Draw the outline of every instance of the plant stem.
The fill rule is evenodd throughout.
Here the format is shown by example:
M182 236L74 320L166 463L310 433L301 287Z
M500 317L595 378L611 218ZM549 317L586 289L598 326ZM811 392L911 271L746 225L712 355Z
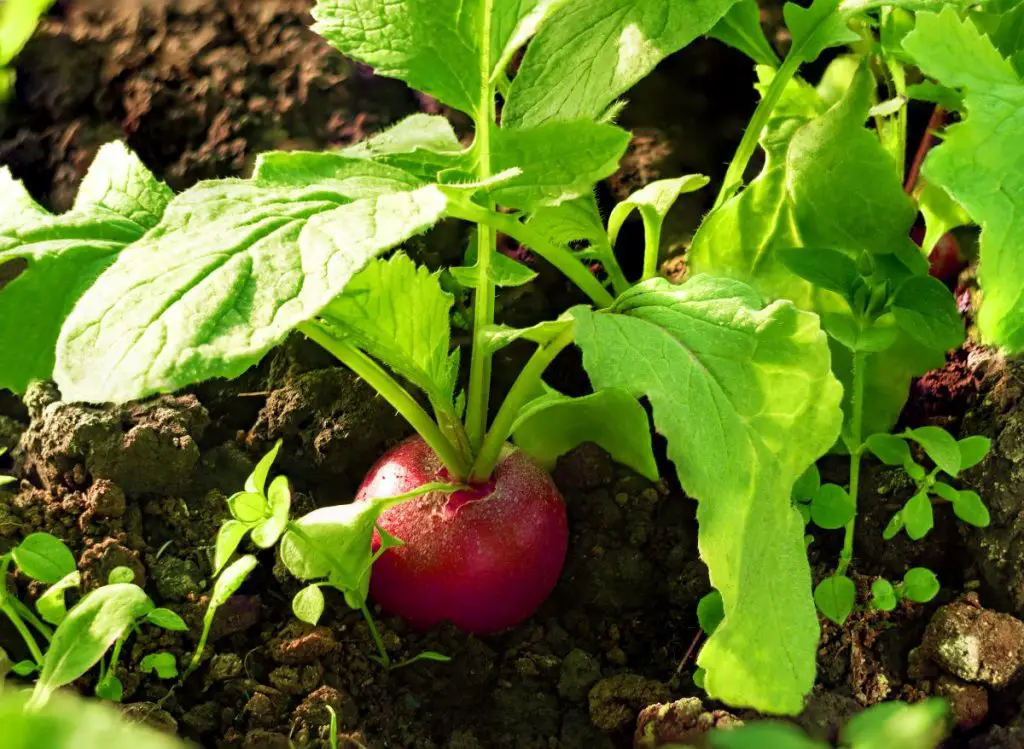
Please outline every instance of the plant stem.
M647 280L655 277L658 273L658 265L661 235L661 224L657 221L645 222L645 250L643 272L642 280Z
M364 601L361 607L361 611L366 621L373 639L380 654L382 665L386 668L390 669L391 665L391 659L387 652L372 615L369 610L367 605Z
M490 266L496 243L496 233L490 225L478 224L477 229L477 275L475 292L473 298L473 340L467 396L467 406L465 425L471 449L476 450L482 442L488 423L493 352L484 339L487 330L494 322L496 288L491 277ZM475 126L476 176L482 182L492 177L491 158L491 133L496 123L495 84L484 75L481 82L474 122ZM481 55L486 67L490 65L491 15L492 0L487 0L482 11L482 46ZM494 205L489 200L485 206L493 212Z
M904 188L907 194L913 194L919 179L925 158L930 150L935 138L935 133L945 124L946 112L941 105L936 105L928 123L924 134L920 142L910 169Z
M861 352L854 352L852 368L853 379L851 393L850 452L850 467L849 494L855 510L854 516L846 526L844 541L837 570L838 575L844 575L852 560L859 484L860 463L863 450L862 437L863 408L866 355Z
M550 341L539 347L520 373L504 401L482 445L472 469L470 481L485 481L490 477L500 455L501 450L522 407L535 395L543 373L557 355L574 339L574 325L567 325L564 331Z
M455 481L460 481L466 477L469 467L456 447L443 433L437 423L399 383L377 363L364 353L346 342L339 340L318 324L310 322L299 325L298 329L328 351L372 387L403 416L431 448L448 470Z
M20 635L28 648L33 659L37 665L41 667L43 663L43 655L30 631L20 616L11 605L6 593L0 603L0 612L6 615Z
M52 629L41 621L31 610L29 607L16 598L13 597L8 600L20 616L37 630L48 643L52 640Z
M583 291L598 308L610 306L614 301L614 297L580 260L569 251L552 243L540 233L511 216L495 212L467 202L457 203L452 202L449 206L449 214L454 217L479 224L485 224L493 227L531 249L554 266Z
M791 51L776 72L769 86L754 113L725 175L722 186L711 211L719 208L734 195L742 184L745 171L756 150L760 136L789 82L796 74L802 62L801 55Z

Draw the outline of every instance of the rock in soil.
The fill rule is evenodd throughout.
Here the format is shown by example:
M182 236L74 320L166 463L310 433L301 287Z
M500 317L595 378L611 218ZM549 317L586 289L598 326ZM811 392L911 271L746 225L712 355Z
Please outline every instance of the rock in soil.
M967 682L976 683L996 689L1004 688L1013 681L1024 665L1024 623L1012 616L982 608L976 594L967 594L962 598L938 610L929 624L921 647L922 653L946 672Z
M654 703L668 702L670 695L668 687L661 682L649 679L637 674L620 674L599 681L589 692L589 707L591 721L595 727L607 733L613 733L633 724L641 710Z
M738 718L724 710L706 711L700 699L691 697L678 700L672 703L650 705L641 712L638 718L634 740L634 749L659 749L663 747L694 744L700 741L700 736L714 729L726 729L743 724Z

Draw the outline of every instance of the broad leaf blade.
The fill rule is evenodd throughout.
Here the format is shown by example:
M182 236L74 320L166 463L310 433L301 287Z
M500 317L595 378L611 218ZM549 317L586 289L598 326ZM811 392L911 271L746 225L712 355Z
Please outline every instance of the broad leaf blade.
M37 205L7 170L0 170L0 266L17 259L28 261L25 271L0 288L0 350L18 354L4 356L0 365L0 388L22 392L31 380L52 378L56 345L62 325L78 299L116 258L121 250L157 223L171 196L169 189L157 180L122 143L112 143L101 148L82 185L73 210L55 217Z
M472 166L470 154L463 149L448 119L442 116L417 113L405 118L389 129L344 149L341 153L348 157L366 159L398 168L426 181L436 181L440 172L451 169L468 169Z
M433 186L349 202L329 181L300 188L226 179L202 184L175 198L160 225L141 240L134 243L79 301L61 333L55 378L67 400L128 401L214 377L235 377L250 367L299 324L316 316L372 257L433 226L447 206L443 194Z
M535 125L555 120L598 119L613 101L652 70L660 60L683 47L712 28L737 0L690 0L666 3L662 0L593 0L589 2L568 2L558 8L530 45L514 81L502 116L505 126L517 127Z
M711 37L717 39L745 54L758 64L775 67L781 62L765 35L761 23L761 10L756 0L740 0L729 11L707 34Z
M650 398L657 428L668 438L669 452L685 491L699 500L699 545L714 587L722 593L726 617L703 650L698 663L707 670L706 689L714 698L775 713L798 713L814 680L818 625L810 592L811 578L804 546L802 520L790 503L794 483L839 435L841 389L831 374L828 347L815 317L782 302L764 308L758 294L743 283L699 275L678 288L659 278L643 283L623 295L607 315L576 307L577 341L583 350L584 364L596 388L617 387Z
M970 20L962 20L951 7L938 14L919 13L916 29L904 40L904 47L926 74L951 87L964 90L967 118L947 130L944 142L930 153L923 167L924 177L950 194L982 228L979 279L985 296L977 321L986 342L1006 346L1015 351L1024 350L1024 182L1017 178L1024 170L1024 149L1021 134L1024 130L1024 80L986 36L982 35Z

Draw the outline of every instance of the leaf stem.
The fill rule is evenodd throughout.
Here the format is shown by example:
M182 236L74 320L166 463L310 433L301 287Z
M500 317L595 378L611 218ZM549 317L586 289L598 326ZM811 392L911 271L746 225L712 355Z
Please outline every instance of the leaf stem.
M488 210L472 203L452 201L449 206L449 215L468 221L491 226L527 246L555 267L586 294L599 309L609 306L614 302L614 297L583 263L568 250L552 243L539 232L511 216Z
M437 423L408 392L385 370L362 351L330 334L325 328L313 321L298 325L299 330L328 351L372 387L401 414L432 449L456 481L461 480L467 475L469 467L456 447L443 433Z
M846 524L844 542L837 570L837 575L844 575L853 558L853 547L858 499L860 466L863 449L862 427L866 356L863 352L854 352L852 367L853 380L851 394L850 451L850 466L849 495L855 510L854 517Z
M38 666L42 666L44 657L34 638L22 619L10 604L10 600L5 593L3 600L0 603L0 612L6 615L20 635L28 648L33 659Z
M769 86L754 113L724 177L722 186L711 211L716 210L726 203L740 188L748 165L756 150L761 133L778 103L787 85L796 74L802 62L801 55L792 50L776 72Z
M31 610L28 606L16 598L13 597L8 600L20 616L37 630L48 643L52 640L52 629L41 621Z
M918 183L925 158L933 145L936 133L941 129L945 122L946 116L946 110L940 105L936 105L929 120L915 155L907 177L904 189L906 193L912 195Z
M550 341L540 346L520 373L505 399L482 445L472 469L470 481L486 481L490 476L498 460L502 448L522 408L535 394L544 372L557 355L572 342L575 331L575 325L567 325L564 331Z
M645 221L645 251L642 281L646 281L658 275L658 265L661 236L661 224L657 221Z
M381 665L387 669L391 669L391 660L386 649L382 638L379 633L374 619L365 601L364 601L360 609L366 621L371 635L380 654L380 659Z

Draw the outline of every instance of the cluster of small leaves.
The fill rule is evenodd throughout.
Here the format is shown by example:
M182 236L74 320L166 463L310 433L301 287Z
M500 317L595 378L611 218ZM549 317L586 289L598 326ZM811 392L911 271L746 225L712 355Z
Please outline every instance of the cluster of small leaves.
M883 579L876 580L871 587L872 597L870 603L872 608L882 611L893 611L902 599L918 603L928 603L939 593L940 586L935 574L926 568L916 567L907 571L902 582L895 586ZM844 574L834 574L824 579L815 587L814 597L817 607L826 618L839 625L843 624L856 608L857 596L857 588L855 582Z
M916 489L911 499L895 514L886 527L883 535L886 540L893 538L903 529L913 541L923 539L934 526L933 503L946 502L952 504L954 514L965 523L980 528L988 527L990 520L989 512L980 496L974 491L957 489L938 478L943 473L952 478L981 462L990 451L991 441L984 436L971 436L958 441L942 428L926 426L907 430L902 435L874 434L865 441L866 448L887 465L902 467L915 484ZM928 471L914 459L909 443L918 444L935 465L934 470Z
M856 508L847 491L841 486L830 483L822 484L817 466L811 466L794 485L792 496L794 504L806 525L812 522L821 529L834 530L843 528L855 518Z

